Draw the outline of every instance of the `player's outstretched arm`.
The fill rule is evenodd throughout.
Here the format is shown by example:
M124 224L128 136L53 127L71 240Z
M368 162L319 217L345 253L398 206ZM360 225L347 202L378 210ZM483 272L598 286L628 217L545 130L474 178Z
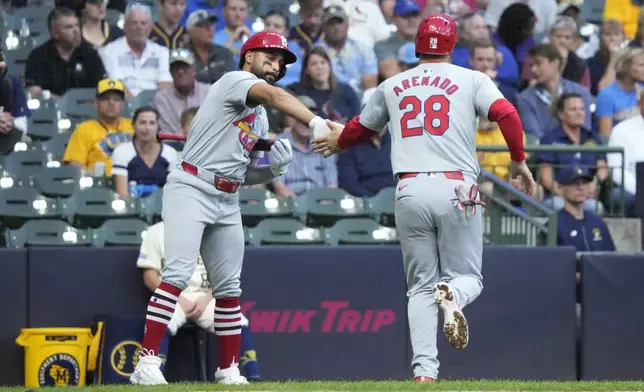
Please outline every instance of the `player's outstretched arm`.
M330 130L323 119L312 112L295 97L281 88L270 85L266 83L257 83L252 86L248 92L248 98L267 106L273 107L302 123L308 125L313 131L314 138L330 133Z
M335 154L341 153L346 149L365 142L369 140L375 135L375 131L371 130L360 123L360 116L357 116L348 122L346 126L327 120L327 124L331 129L331 133L313 140L313 151L323 154L326 157Z
M536 189L536 184L530 171L525 161L526 157L523 142L523 130L520 118L516 109L510 102L505 99L497 99L490 107L488 113L488 117L490 121L497 122L510 151L512 162L510 168L510 173L513 179L520 177L522 178L523 191L532 197Z

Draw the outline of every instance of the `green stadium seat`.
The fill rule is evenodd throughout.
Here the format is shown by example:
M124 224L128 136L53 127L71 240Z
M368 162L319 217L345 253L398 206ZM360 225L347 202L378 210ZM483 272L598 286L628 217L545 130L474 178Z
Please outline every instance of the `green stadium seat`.
M59 116L58 108L51 106L46 107L42 107L36 110L33 110L31 115L28 119L28 134L31 139L35 141L42 140L48 140L60 134L60 131L58 126Z
M14 176L30 176L47 167L47 163L48 161L45 153L37 148L33 150L19 151L15 151L3 158L1 165L2 169Z
M50 160L62 161L65 153L66 148L71 136L72 132L67 132L65 133L59 134L48 140L44 141L38 143L38 148L42 150Z
M254 227L262 220L268 218L292 218L296 216L295 204L293 198L288 198L280 197L264 189L244 188L239 189L239 200L242 217L242 221L245 226Z
M339 220L334 226L325 230L326 240L329 245L352 244L368 244L372 245L381 244L394 244L398 243L396 236L396 230L392 228L382 226L375 221L367 218L351 218Z
M154 97L156 94L157 90L145 90L140 92L137 96L129 100L127 105L132 114L137 109L144 106L152 106Z
M98 247L111 246L136 246L140 245L149 225L138 219L109 219L102 226L97 229L93 230L93 245Z
M249 234L251 243L255 245L284 245L289 244L296 245L317 244L319 245L324 244L324 237L323 230L315 228L306 227L301 221L295 219L275 218L270 218L261 221L257 226L251 229Z
M163 188L161 188L146 197L138 199L139 205L139 209L142 215L149 224L153 224L158 222L162 220L162 202Z
M76 227L91 228L99 228L107 219L124 218L138 218L140 215L138 207L135 199L126 199L109 189L92 187L75 191L69 198L61 199L59 204L61 213Z
M12 11L9 23L9 29L17 33L20 30L22 19L25 19L29 27L30 33L30 37L34 38L43 35L49 36L49 30L47 21L48 15L51 10L51 7L41 6L28 6L16 8Z
M32 48L26 47L22 47L11 50L4 51L5 62L7 63L8 71L8 76L14 76L23 79L25 74L25 69L27 60Z
M245 245L247 246L252 245L250 229L248 227L244 226L243 225L244 237Z
M59 213L57 203L55 199L48 198L38 193L34 188L26 187L14 187L5 189L0 192L0 223L4 229L6 227L14 229L19 227L27 221L31 219L57 219L61 218L61 214Z
M80 120L96 118L96 109L94 104L96 93L96 88L73 88L68 90L58 102L60 110L68 117L70 117L76 120Z
M85 170L72 165L64 165L54 168L46 168L36 173L33 178L33 186L42 194L48 197L65 198L69 197L75 192L83 188L93 186L93 178L83 174Z
M6 235L7 247L22 248L32 246L76 246L87 247L92 245L92 239L88 230L82 230L71 227L68 223L58 220L30 220L24 224L21 228L14 230L7 230Z
M365 210L364 199L353 197L340 188L322 188L318 189L314 189L298 197L298 212L305 216L306 225L310 227L331 227L337 220L349 217L367 217L369 213Z
M395 187L389 187L383 189L377 194L367 199L367 208L370 216L382 225L388 227L395 227Z
M104 20L105 20L112 25L113 25L117 26L119 22L120 21L124 18L124 14L118 10L109 8L106 10L106 14Z

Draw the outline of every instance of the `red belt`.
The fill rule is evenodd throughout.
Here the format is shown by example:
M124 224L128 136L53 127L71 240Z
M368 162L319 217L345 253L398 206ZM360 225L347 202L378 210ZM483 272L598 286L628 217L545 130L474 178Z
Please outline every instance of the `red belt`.
M398 176L399 179L413 178L418 176L420 174L434 175L439 174L443 174L447 179L464 181L464 174L460 171L450 171L446 172L434 172L422 173L414 172L404 173L400 173Z
M201 170L196 166L186 162L182 160L181 165L184 171L188 173L203 179L211 183L219 190L223 192L230 193L235 193L238 189L241 184L240 182L236 182L226 178L215 175L212 173L205 170Z

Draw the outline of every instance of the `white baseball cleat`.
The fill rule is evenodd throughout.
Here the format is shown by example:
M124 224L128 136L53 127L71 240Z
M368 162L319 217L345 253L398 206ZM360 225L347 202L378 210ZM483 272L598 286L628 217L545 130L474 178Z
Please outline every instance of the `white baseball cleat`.
M443 313L444 319L444 323L443 330L450 344L456 349L462 349L467 346L469 339L469 335L468 324L462 311L456 300L453 292L448 284L444 282L440 282L434 286L434 295L435 301L440 307Z
M249 383L245 377L240 374L237 363L233 363L229 368L223 369L218 368L215 374L215 382L220 384L229 385L244 385Z
M163 375L160 369L162 362L160 357L152 355L145 355L141 354L135 369L133 373L130 377L130 381L132 384L143 385L163 385L168 384Z

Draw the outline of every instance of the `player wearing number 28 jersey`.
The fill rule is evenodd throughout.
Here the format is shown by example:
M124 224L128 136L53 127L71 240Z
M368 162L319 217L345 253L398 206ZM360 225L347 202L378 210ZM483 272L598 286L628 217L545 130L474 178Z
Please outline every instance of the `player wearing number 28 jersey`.
M408 288L408 313L413 354L412 365L416 381L434 381L438 375L436 336L439 307L444 315L443 330L452 346L459 349L467 345L469 337L468 325L461 309L476 299L482 290L481 262L483 242L483 219L477 208L481 203L478 196L477 178L479 169L475 146L475 136L479 115L498 123L509 147L514 165L512 171L513 177L521 176L528 191L532 191L534 182L526 166L521 123L515 108L505 99L490 78L482 73L449 64L449 57L456 43L457 29L453 20L444 14L432 14L422 20L415 42L419 65L386 80L380 84L359 116L353 119L343 128L335 123L331 134L316 138L314 150L325 154L338 152L370 139L374 133L387 125L392 139L391 162L397 181L395 211L396 225L401 245Z

